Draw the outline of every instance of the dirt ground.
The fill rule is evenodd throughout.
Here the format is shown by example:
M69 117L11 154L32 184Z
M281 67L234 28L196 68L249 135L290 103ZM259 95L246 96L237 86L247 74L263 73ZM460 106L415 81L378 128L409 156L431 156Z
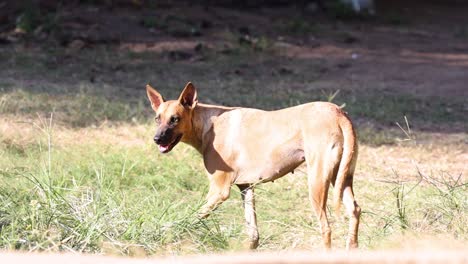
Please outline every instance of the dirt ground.
M313 12L307 9L301 11L293 6L239 10L220 7L206 7L184 4L153 8L132 6L118 7L75 5L64 5L57 9L56 16L60 22L60 31L49 34L39 27L35 29L34 37L24 41L17 41L20 35L12 33L12 23L3 25L1 37L3 45L13 40L13 44L29 49L55 41L72 50L88 49L100 44L116 46L138 52L180 51L180 59L195 60L194 48L201 43L222 51L229 46L224 35L227 30L246 36L247 40L267 36L272 43L267 43L281 49L281 61L290 58L309 60L319 60L323 66L319 77L323 82L323 86L347 86L351 83L353 89L366 89L373 84L379 84L387 91L401 90L420 96L448 96L467 97L468 73L468 3L460 1L450 2L442 1L427 3L423 1L377 1L378 18L339 20L332 19L321 12ZM3 21L11 21L15 14L8 13L8 3L4 4ZM295 23L300 25L284 26L280 23ZM184 22L171 22L173 17ZM164 26L157 23L161 20L166 21ZM197 31L192 34L186 31Z

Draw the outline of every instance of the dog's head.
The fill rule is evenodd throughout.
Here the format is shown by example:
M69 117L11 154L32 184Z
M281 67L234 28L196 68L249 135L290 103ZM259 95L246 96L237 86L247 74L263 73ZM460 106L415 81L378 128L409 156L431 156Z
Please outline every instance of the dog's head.
M192 114L197 102L197 93L193 84L189 82L187 84L177 100L173 100L165 101L161 95L153 88L149 85L146 86L147 94L152 107L156 114L155 120L157 125L157 130L153 140L159 147L160 153L167 153L184 138L184 135L191 133L192 127Z

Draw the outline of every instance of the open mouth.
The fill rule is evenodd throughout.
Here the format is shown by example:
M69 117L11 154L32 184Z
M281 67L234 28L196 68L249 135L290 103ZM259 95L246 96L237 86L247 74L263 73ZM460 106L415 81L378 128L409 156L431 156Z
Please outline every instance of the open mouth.
M158 145L160 153L167 153L172 150L172 149L180 140L182 136L183 135L178 135L171 143L167 144L160 144Z

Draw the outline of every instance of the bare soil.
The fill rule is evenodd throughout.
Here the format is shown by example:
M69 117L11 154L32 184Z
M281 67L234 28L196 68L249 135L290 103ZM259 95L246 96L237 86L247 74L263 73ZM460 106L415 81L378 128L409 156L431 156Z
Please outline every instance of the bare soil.
M413 96L429 106L441 100L446 115L460 121L444 126L427 122L420 127L438 131L466 131L468 106L463 98L468 97L468 4L460 1L449 2L441 1L431 2L379 1L377 8L378 17L337 20L321 12L313 12L305 7L288 6L269 8L238 9L184 4L173 4L160 7L136 6L117 7L76 4L63 5L54 12L58 24L47 32L41 24L33 33L24 35L15 31L11 23L18 9L8 2L3 10L12 11L1 16L11 24L2 27L0 50L3 58L0 80L13 86L18 83L24 86L61 87L66 83L86 81L112 85L124 83L126 87L105 92L123 98L138 98L143 94L134 87L155 79L169 82L164 64L180 73L180 87L187 81L209 80L238 77L251 82L267 92L271 82L286 81L272 91L285 98L291 89L300 96L306 94L330 93L337 90L372 96L369 100L390 95ZM107 65L94 61L92 66L84 56L93 56L93 52L104 49L123 54L129 52L140 55L131 60L111 62ZM245 48L253 50L252 61L244 59L224 67L225 62L212 62L225 55L234 54ZM208 94L205 101L219 103L274 108L267 104L255 104L256 100L219 99L227 95L212 96ZM44 63L35 71L22 71L26 67L34 67L34 62L12 63L8 53L31 54ZM141 80L134 77L139 73L131 65L143 65L152 60L159 65L152 78L142 71ZM457 102L455 107L449 104L445 106L447 101ZM304 96L305 100L316 98ZM418 115L426 114L424 109Z
M65 20L64 26L67 36L60 36L65 43L69 43L76 39L82 39L88 44L97 43L116 44L137 52L187 51L191 52L200 43L205 43L209 46L221 49L228 44L222 35L227 30L244 33L253 38L267 35L276 46L283 47L281 54L287 58L311 60L320 60L323 65L320 79L333 82L336 87L352 85L353 89L363 89L379 84L389 90L409 92L419 96L468 96L468 19L468 3L405 4L403 0L395 4L381 3L382 18L363 20L337 21L320 14L304 14L292 7L255 10L235 10L217 7L175 6L171 8L154 10L142 9L108 9L94 6L65 8L61 13ZM157 19L171 16L181 18L188 23L201 28L201 36L180 37L175 33L168 33L157 28L145 28L142 21L153 17ZM318 28L309 32L302 32L292 35L281 29L280 21L284 23L297 18ZM404 22L400 26L384 20L392 14Z

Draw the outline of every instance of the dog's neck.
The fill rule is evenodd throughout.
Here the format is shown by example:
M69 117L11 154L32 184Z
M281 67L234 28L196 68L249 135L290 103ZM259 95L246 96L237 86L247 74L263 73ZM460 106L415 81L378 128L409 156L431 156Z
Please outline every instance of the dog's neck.
M192 117L192 132L190 136L184 137L182 141L194 147L198 152L202 154L205 147L209 140L206 135L210 130L212 128L214 119L219 116L225 112L235 109L235 107L229 107L213 105L203 104L199 103L193 110Z

